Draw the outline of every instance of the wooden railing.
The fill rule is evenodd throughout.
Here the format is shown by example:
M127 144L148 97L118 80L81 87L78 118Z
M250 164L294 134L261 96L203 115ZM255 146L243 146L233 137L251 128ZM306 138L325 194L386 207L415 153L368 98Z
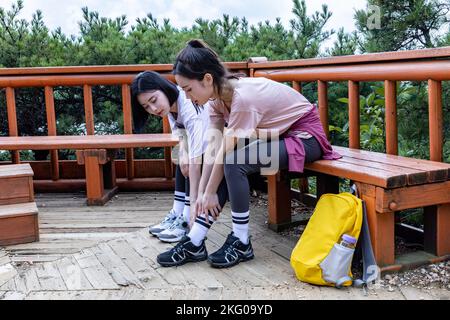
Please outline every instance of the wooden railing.
M291 82L296 90L301 91L303 82L317 82L319 111L324 128L328 135L328 82L348 81L349 95L349 147L360 148L360 122L359 93L360 83L367 81L384 81L386 105L386 154L398 154L396 81L428 81L429 107L430 160L443 162L443 136L442 81L450 80L450 47L443 48L433 49L314 59L266 62L256 59L261 62L250 62L227 63L227 67L232 71L244 73L252 77L266 77L277 81ZM173 81L171 73L172 65L128 65L126 66L100 66L0 69L0 89L5 89L8 120L9 136L16 136L20 134L17 123L15 88L40 87L45 90L45 106L49 136L57 136L53 88L62 86L67 87L83 87L86 130L88 135L94 135L94 117L92 97L92 86L103 85L122 86L122 104L125 134L132 133L132 122L130 100L130 83L136 74L145 70L159 71ZM60 166L62 161L58 159L58 151L51 151L50 176L53 181L61 180ZM133 150L126 150L125 176L131 181L135 176L136 162L133 158ZM169 178L173 175L170 149L165 149L164 169L159 175ZM20 163L19 151L12 151L12 163ZM171 131L166 118L163 123L163 132ZM39 163L33 163L35 168L39 168ZM37 173L37 177L44 175Z
M93 66L71 67L27 68L0 69L0 89L5 89L9 136L19 136L16 107L15 89L20 88L38 87L44 88L45 98L45 108L47 120L48 136L57 136L56 119L54 97L54 87L82 87L83 91L86 132L89 136L95 134L94 111L93 107L92 86L121 86L123 119L124 127L122 131L126 134L132 134L132 122L130 84L133 78L140 72L147 70L158 71L173 82L174 78L171 73L173 65L128 65L126 66ZM152 165L148 166L140 166L145 171L142 176L157 176L171 179L173 175L173 166L171 156L171 148L165 148L164 155L164 170L155 170ZM61 180L61 166L69 167L70 162L58 160L58 150L50 150L50 176L52 181L47 181L41 190L48 190L48 184ZM126 150L125 170L127 179L131 180L136 177L135 170L137 162L134 158L132 149ZM35 173L35 177L45 177L43 162L36 161L31 163ZM247 63L228 63L227 67L236 72L247 72ZM11 162L15 164L20 163L19 151L11 151ZM167 117L163 121L163 133L170 133L170 128ZM83 172L78 170L78 174L71 173L69 176L79 175ZM149 187L150 183L144 181L143 185ZM40 190L43 184L38 184L36 189ZM64 186L59 185L58 189L64 191ZM67 189L72 189L73 184ZM153 160L152 164L158 163ZM77 171L72 169L67 171Z
M402 52L381 53L356 56L337 57L294 61L281 61L249 64L250 75L256 77L266 77L277 81L288 82L292 81L294 87L301 91L301 82L318 81L318 100L320 117L327 134L329 126L327 90L329 81L337 82L344 81L348 82L349 102L349 147L354 148L360 148L360 82L369 81L384 81L385 91L386 153L391 154L398 154L398 144L396 86L396 81L428 81L429 111L430 160L443 162L443 128L442 93L442 81L450 80L450 47Z

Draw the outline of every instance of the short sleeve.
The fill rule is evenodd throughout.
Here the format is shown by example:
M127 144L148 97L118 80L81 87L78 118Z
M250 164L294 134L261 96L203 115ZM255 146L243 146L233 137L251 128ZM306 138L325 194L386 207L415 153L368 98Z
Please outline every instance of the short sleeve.
M189 120L186 124L186 129L188 136L188 140L189 158L194 159L201 156L203 153L203 141L204 143L203 136L206 129L205 124L200 117L196 117Z
M250 111L232 111L230 114L230 118L227 129L226 135L227 135L239 138L248 138L255 134L258 126L262 119L262 115L258 112L248 110Z
M178 136L178 132L177 131L178 129L176 125L176 121L173 116L173 115L169 113L169 115L167 116L171 130L171 131L174 136Z
M223 110L223 106L221 106L221 104L215 102L213 103L210 102L206 104L208 110L211 124L215 124L224 125L225 122Z

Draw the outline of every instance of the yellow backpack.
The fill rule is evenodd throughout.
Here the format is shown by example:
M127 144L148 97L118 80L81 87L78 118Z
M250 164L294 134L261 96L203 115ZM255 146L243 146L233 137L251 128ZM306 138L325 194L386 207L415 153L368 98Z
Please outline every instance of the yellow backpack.
M293 250L290 261L298 279L304 282L319 285L334 286L339 287L352 285L351 261L353 257L354 249L344 247L339 245L342 236L346 234L358 239L361 231L363 220L363 204L361 200L352 194L346 192L338 194L324 194L319 200L313 214L297 244Z

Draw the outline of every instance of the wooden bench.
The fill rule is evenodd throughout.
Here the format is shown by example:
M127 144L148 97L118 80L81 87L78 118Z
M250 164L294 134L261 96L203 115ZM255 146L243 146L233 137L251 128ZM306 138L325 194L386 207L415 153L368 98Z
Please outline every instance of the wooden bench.
M320 160L305 166L305 176L317 176L317 200L323 193L339 193L339 177L349 179L357 185L361 197L366 203L368 219L374 253L379 266L391 266L395 268L400 266L395 266L395 212L407 209L425 207L424 224L424 246L425 252L430 253L429 258L441 260L450 258L450 164L409 158L335 146L334 149L342 155L342 159L332 161L328 160ZM291 195L290 180L296 177L284 172L280 172L276 175L268 177L269 209L269 228L276 230L286 226L291 222Z
M0 246L28 243L40 240L39 239L38 209L34 200L33 183L33 172L29 164L21 164L19 165L10 165L0 166Z
M103 205L117 193L118 188L116 182L114 160L115 150L124 148L157 147L171 147L178 144L178 139L170 134L126 134L122 135L101 135L73 136L34 136L12 137L0 137L0 145L2 150L46 150L69 149L76 150L77 163L85 166L87 201L88 205Z

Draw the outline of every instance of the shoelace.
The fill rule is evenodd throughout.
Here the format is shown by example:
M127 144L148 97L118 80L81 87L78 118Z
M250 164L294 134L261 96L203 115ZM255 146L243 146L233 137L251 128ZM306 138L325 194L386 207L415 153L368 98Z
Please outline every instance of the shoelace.
M178 253L181 254L184 250L184 243L180 243L174 247L173 250Z
M229 253L231 254L235 252L235 242L234 242L230 244L229 245L225 250L225 253Z
M184 221L181 217L179 217L169 226L168 230L171 230L172 231L179 228L181 229Z
M172 209L167 216L165 218L163 222L165 223L170 221L174 219L175 215L175 213Z

